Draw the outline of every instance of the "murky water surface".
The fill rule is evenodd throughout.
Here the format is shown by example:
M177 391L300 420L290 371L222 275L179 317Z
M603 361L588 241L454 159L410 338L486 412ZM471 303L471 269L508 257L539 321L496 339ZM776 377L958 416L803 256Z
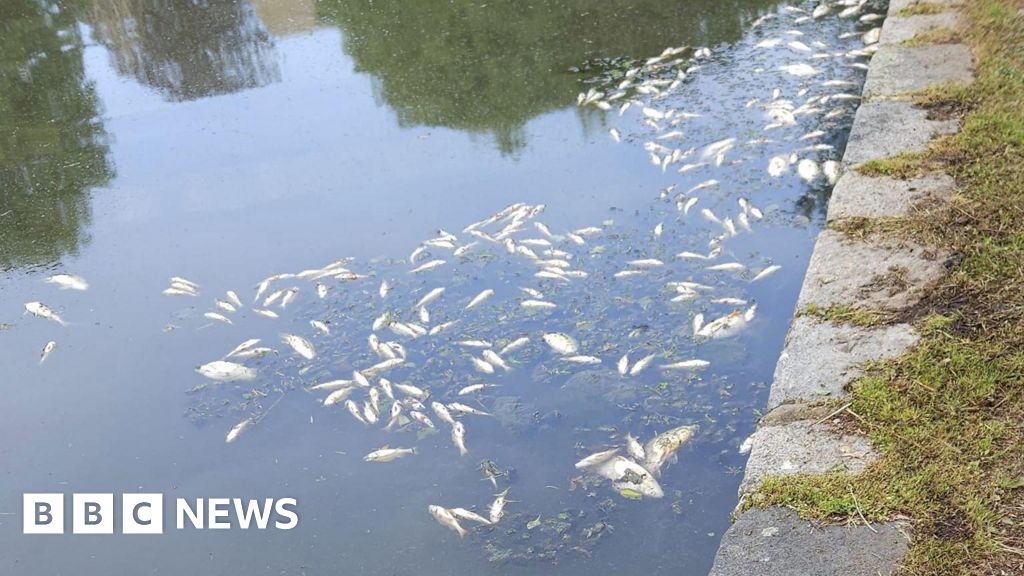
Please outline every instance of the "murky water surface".
M828 176L812 172L840 156L863 75L862 33L878 23L810 13L816 5L752 1L370 2L9 0L0 5L0 261L0 565L4 574L666 574L705 574L729 518L745 458L738 450L763 404L829 190ZM158 492L174 497L296 497L302 521L292 531L175 531L156 537L31 537L20 534L22 492ZM378 387L380 422L366 425L310 387L367 369L395 352L371 350L370 337L400 344L405 363L372 377L429 390L423 410L437 429L409 419L416 403L406 400L396 423L385 431L392 402ZM586 455L684 425L698 425L698 433L659 469L663 498L643 498L573 465ZM238 362L258 372L252 380L216 383L195 371L252 337L276 352ZM462 521L469 534L462 540L427 514L428 504L483 512L505 487L510 501L495 526ZM461 402L491 415L461 415L469 454L460 456L447 425L430 409L433 402ZM523 336L530 343L500 356L509 366L484 373L484 351L459 342L485 339L494 353ZM547 332L568 333L597 364L560 355L542 341ZM362 456L384 445L417 448L417 454L386 463L366 463ZM43 279L62 271L86 278L88 291L62 290ZM281 342L280 333L301 334L317 349L309 361ZM319 269L344 257L343 268L275 280L252 306L261 279ZM172 275L199 283L198 296L165 296ZM696 315L708 323L733 313L724 330L693 337ZM23 312L39 300L68 322L67 327ZM215 306L235 290L245 305L234 313ZM292 302L263 302L276 291L295 288ZM672 371L661 366L690 359L710 364ZM450 323L448 330L413 338L409 331ZM446 291L421 311L415 304L439 286ZM233 443L224 442L230 428L252 421ZM467 311L466 304L485 289L495 294ZM349 396L365 416L366 389ZM483 462L500 474L493 485L480 469ZM457 391L479 382L490 386L460 397ZM519 202L496 221L468 227ZM57 346L41 366L40 351L52 340ZM445 263L417 274L410 271L435 259ZM629 374L649 354L650 367ZM230 325L203 314L223 313Z

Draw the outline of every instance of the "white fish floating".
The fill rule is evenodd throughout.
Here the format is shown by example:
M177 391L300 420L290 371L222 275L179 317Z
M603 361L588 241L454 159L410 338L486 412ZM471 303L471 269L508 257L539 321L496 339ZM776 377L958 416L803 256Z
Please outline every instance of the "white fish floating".
M716 339L728 337L736 334L748 325L753 319L756 313L757 304L754 304L744 311L738 310L710 322L705 325L697 332L696 337Z
M207 312L203 315L208 319L228 324L234 324L231 320L225 316L219 313L215 312Z
M559 354L565 356L573 355L577 353L579 348L578 343L571 336L559 332L545 333L542 338L547 345L554 351Z
M466 305L465 309L468 310L478 305L486 300L495 294L495 291L492 289L485 289L478 294Z
M791 75L799 77L805 77L814 75L819 73L819 71L810 65L803 63L796 64L780 66L779 69Z
M455 517L460 519L473 521L485 525L491 525L490 520L472 511L459 507L449 509L449 512Z
M227 443L232 443L247 429L255 422L250 418L246 418L237 424L227 433L225 441Z
M681 447L692 439L699 429L697 425L683 425L657 435L646 443L644 447L646 458L644 462L645 468L658 477L662 467Z
M457 448L461 456L465 456L468 452L465 443L465 437L466 433L465 428L462 422L456 421L452 426L451 438L454 444Z
M520 305L521 307L531 309L545 309L547 310L554 309L558 306L551 302L540 300L529 299L521 302Z
M403 457L417 454L417 450L415 447L411 448L392 448L384 447L368 454L362 459L367 462L374 462L379 463L390 462Z
M630 489L650 498L662 498L664 494L663 490L652 473L642 466L631 460L622 456L616 455L595 468L597 474L613 481L613 487L620 491Z
M433 518L440 524L456 532L460 538L465 536L467 532L459 523L455 516L448 510L440 506L434 505L428 505L428 511Z
M509 490L507 487L503 492L499 493L489 507L489 519L492 524L498 523L504 515L504 508L507 503L507 497Z
M44 346L40 355L39 364L43 364L54 350L58 344L54 341L50 341Z
M427 262L409 271L413 274L419 273L435 269L446 264L446 260L436 259Z
M273 319L280 317L277 313L271 310L258 308L254 308L252 311L261 316Z
M521 348L530 342L530 339L527 337L520 337L510 342L503 347L499 352L500 355L504 355L512 352Z
M53 321L63 326L68 326L68 323L64 320L55 312L50 308L40 302L35 301L24 304L25 310L35 316Z
M766 278L781 269L781 265L770 265L762 270L751 279L751 282L755 282Z
M282 333L281 338L283 342L292 348L295 353L311 361L317 355L314 346L306 338L292 334Z
M436 301L445 291L445 287L438 287L431 290L421 298L414 306L414 308L422 308Z
M45 283L56 284L60 290L71 290L84 291L88 289L89 285L87 281L82 277L70 274L56 274L45 279Z
M234 362L219 360L202 365L197 368L197 372L211 380L223 382L254 380L258 374L256 370Z
M650 354L641 359L635 363L629 371L629 376L635 376L643 372L646 368L650 366L653 361L657 358L657 354Z
M310 320L310 325L316 330L326 335L330 335L330 329L327 323L323 321L317 320Z
M259 339L248 339L237 346L225 355L224 358L229 358L237 355L251 349L262 341Z
M659 367L663 370L696 370L706 368L710 366L710 362L699 359L693 359L662 365Z
M797 172L800 177L807 182L812 182L821 175L821 170L817 162L809 159L801 159L797 165Z

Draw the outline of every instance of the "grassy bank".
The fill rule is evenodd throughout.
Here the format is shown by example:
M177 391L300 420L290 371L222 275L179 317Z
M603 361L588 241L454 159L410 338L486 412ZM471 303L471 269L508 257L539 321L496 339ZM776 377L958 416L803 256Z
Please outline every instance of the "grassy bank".
M929 170L944 170L957 180L959 192L949 205L920 207L913 215L878 228L949 249L955 256L948 277L928 295L912 320L922 335L922 343L903 357L875 365L852 388L844 424L871 436L882 456L858 477L836 474L770 479L749 503L756 505L784 504L799 509L805 516L857 522L905 517L912 521L915 539L902 569L909 574L1024 574L1024 25L1023 4L1012 0L977 0L964 6L964 24L955 34L973 48L977 61L977 80L970 87L933 90L917 96L918 103L934 114L961 118L962 132L936 142L926 154L904 156L868 164L866 172L904 178ZM885 322L885 316L850 310L813 310L811 314L859 323Z

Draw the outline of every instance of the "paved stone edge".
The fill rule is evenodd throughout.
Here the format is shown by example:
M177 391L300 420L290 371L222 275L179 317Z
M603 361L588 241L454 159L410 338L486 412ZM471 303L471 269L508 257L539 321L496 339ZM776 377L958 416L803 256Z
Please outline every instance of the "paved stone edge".
M825 423L833 413L823 402L843 399L864 362L898 356L916 344L919 336L906 324L869 328L841 325L799 314L811 304L824 308L837 305L900 311L916 304L927 287L943 277L947 253L909 242L851 239L830 228L819 235L798 301L798 310L775 370L768 408L755 433L741 447L751 452L740 489L740 502L759 487L767 476L834 471L860 472L876 455L867 438L838 432ZM906 181L863 176L854 170L860 163L904 152L923 151L933 138L957 131L956 121L933 119L912 105L908 93L949 83L973 82L973 59L968 47L956 44L908 46L905 41L930 30L955 27L959 21L959 0L938 1L948 9L940 14L900 16L913 0L891 0L865 84L862 103L857 112L843 159L844 172L834 188L827 217L829 224L856 218L880 218L907 215L918 203L947 201L955 191L952 179L940 173ZM793 510L774 507L743 511L723 537L710 575L890 574L896 569L911 542L910 527L905 523L818 525L800 519Z

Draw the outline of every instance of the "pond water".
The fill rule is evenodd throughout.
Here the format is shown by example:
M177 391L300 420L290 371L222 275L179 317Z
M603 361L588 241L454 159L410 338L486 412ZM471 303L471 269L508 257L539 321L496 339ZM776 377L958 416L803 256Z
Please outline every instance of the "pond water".
M9 0L0 5L0 389L0 571L6 574L639 574L706 574L733 509L745 459L738 447L754 429L794 306L864 76L864 32L879 25L880 6L812 13L817 4L743 0L488 2L307 1ZM172 515L162 536L26 536L21 533L21 494L27 492L155 492L170 497L295 497L301 522L294 530L174 531ZM645 497L573 464L587 455L691 424L697 431L656 473L663 497ZM427 506L462 507L486 514L496 494L508 488L504 517L491 526L463 519L464 539L434 520ZM196 371L251 338L274 350L259 358L228 358L256 376L217 383ZM376 424L362 423L315 385L355 376L368 375L379 407L360 386L348 398ZM432 402L460 402L490 415L460 415L468 454L462 456ZM364 462L364 455L385 445L418 452L386 463ZM410 418L418 408L399 383L430 392L421 411L436 429ZM82 276L88 290L64 290L46 279L61 272ZM562 354L544 342L552 332L571 336L579 351ZM311 360L296 353L280 335L299 334L316 349ZM165 294L174 276L198 283L197 295ZM392 402L379 378L391 381L403 411L386 431ZM26 314L25 304L40 301L68 324ZM405 362L377 373L367 369L394 354ZM422 307L416 304L437 287L445 291ZM242 421L248 423L231 443L225 436ZM39 355L48 341L57 345L41 364ZM260 281L283 273L258 295Z

